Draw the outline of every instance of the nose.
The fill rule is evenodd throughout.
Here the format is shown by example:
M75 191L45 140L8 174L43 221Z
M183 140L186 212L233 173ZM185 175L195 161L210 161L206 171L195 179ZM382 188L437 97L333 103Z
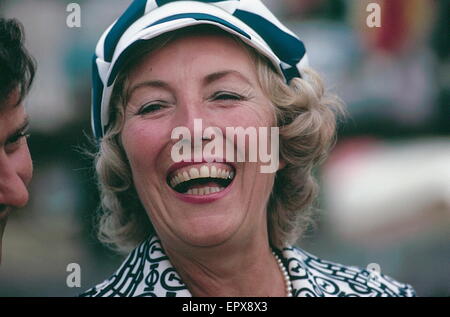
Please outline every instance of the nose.
M4 153L0 153L0 205L7 205L18 208L25 206L28 201L29 195L25 182L25 181L21 175L20 166L17 165L21 163L9 157Z
M199 128L198 127L199 120L201 120L203 125L205 124L204 120L206 117L206 109L202 109L201 102L193 99L184 101L180 105L176 115L175 122L174 122L176 126L188 128L192 136L194 135L195 128ZM203 131L199 132L202 133Z
M181 98L173 123L174 128L183 128L177 131L182 133L185 141L190 142L182 144L185 147L190 145L191 149L191 159L198 160L196 159L201 159L204 145L210 142L211 138L204 135L206 128L211 127L211 124L214 120L214 113L209 110L208 107L203 104L200 98L193 98L189 100L187 98ZM172 137L173 144L178 143L179 139L173 139ZM189 139L186 138L188 135ZM187 132L180 132L185 131Z

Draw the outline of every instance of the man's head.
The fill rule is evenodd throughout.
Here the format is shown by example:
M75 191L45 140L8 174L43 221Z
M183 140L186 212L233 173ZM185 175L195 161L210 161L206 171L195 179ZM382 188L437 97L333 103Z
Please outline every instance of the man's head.
M8 216L14 208L24 207L28 200L28 192L27 187L32 175L32 163L26 139L28 126L28 119L22 101L29 89L33 80L35 72L35 63L23 45L23 29L20 23L15 20L7 20L0 17L0 262L1 260L1 241Z

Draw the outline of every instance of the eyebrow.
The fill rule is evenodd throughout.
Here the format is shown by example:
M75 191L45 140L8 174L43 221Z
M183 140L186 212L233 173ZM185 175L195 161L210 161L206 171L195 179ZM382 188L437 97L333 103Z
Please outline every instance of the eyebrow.
M159 80L149 80L151 81L147 81L141 82L130 87L127 94L128 98L134 93L134 91L140 88L145 87L149 87L160 88L168 90L170 90L170 88L169 84L163 81Z
M224 70L209 74L203 78L203 85L206 86L225 77L230 76L235 76L239 78L248 84L251 84L250 80L245 76L239 72L235 70ZM147 81L144 81L136 84L129 88L127 95L129 97L138 89L143 87L147 87L160 88L171 91L171 89L169 84L161 80L151 80Z
M235 70L223 70L225 71L221 71L215 72L206 76L203 81L204 85L207 85L231 75L231 76L235 76L246 82L247 84L251 84L250 80L245 76L241 73Z

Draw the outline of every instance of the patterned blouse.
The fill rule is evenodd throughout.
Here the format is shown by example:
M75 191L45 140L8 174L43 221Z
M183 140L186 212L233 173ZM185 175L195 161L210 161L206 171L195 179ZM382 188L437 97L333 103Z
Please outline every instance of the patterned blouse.
M409 297L416 296L414 289L409 285L398 282L385 275L371 273L364 269L346 266L322 260L296 247L288 247L280 251L275 250L288 270L294 297L375 297L379 296L388 297ZM151 236L132 251L117 271L108 279L80 295L84 297L191 297L192 295L165 254L158 236Z

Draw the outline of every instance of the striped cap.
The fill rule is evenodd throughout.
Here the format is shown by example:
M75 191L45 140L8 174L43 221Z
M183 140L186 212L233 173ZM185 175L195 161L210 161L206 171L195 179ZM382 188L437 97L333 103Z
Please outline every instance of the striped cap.
M304 45L295 34L285 27L268 9L260 0L207 0L187 1L165 0L135 0L128 8L102 35L97 45L93 61L93 79L91 121L93 131L96 138L102 138L109 122L109 104L115 80L131 48L137 43L154 38L164 33L190 26L202 24L208 24L216 26L234 35L266 57L272 62L276 70L289 82L292 78L301 77L301 69L308 64Z

